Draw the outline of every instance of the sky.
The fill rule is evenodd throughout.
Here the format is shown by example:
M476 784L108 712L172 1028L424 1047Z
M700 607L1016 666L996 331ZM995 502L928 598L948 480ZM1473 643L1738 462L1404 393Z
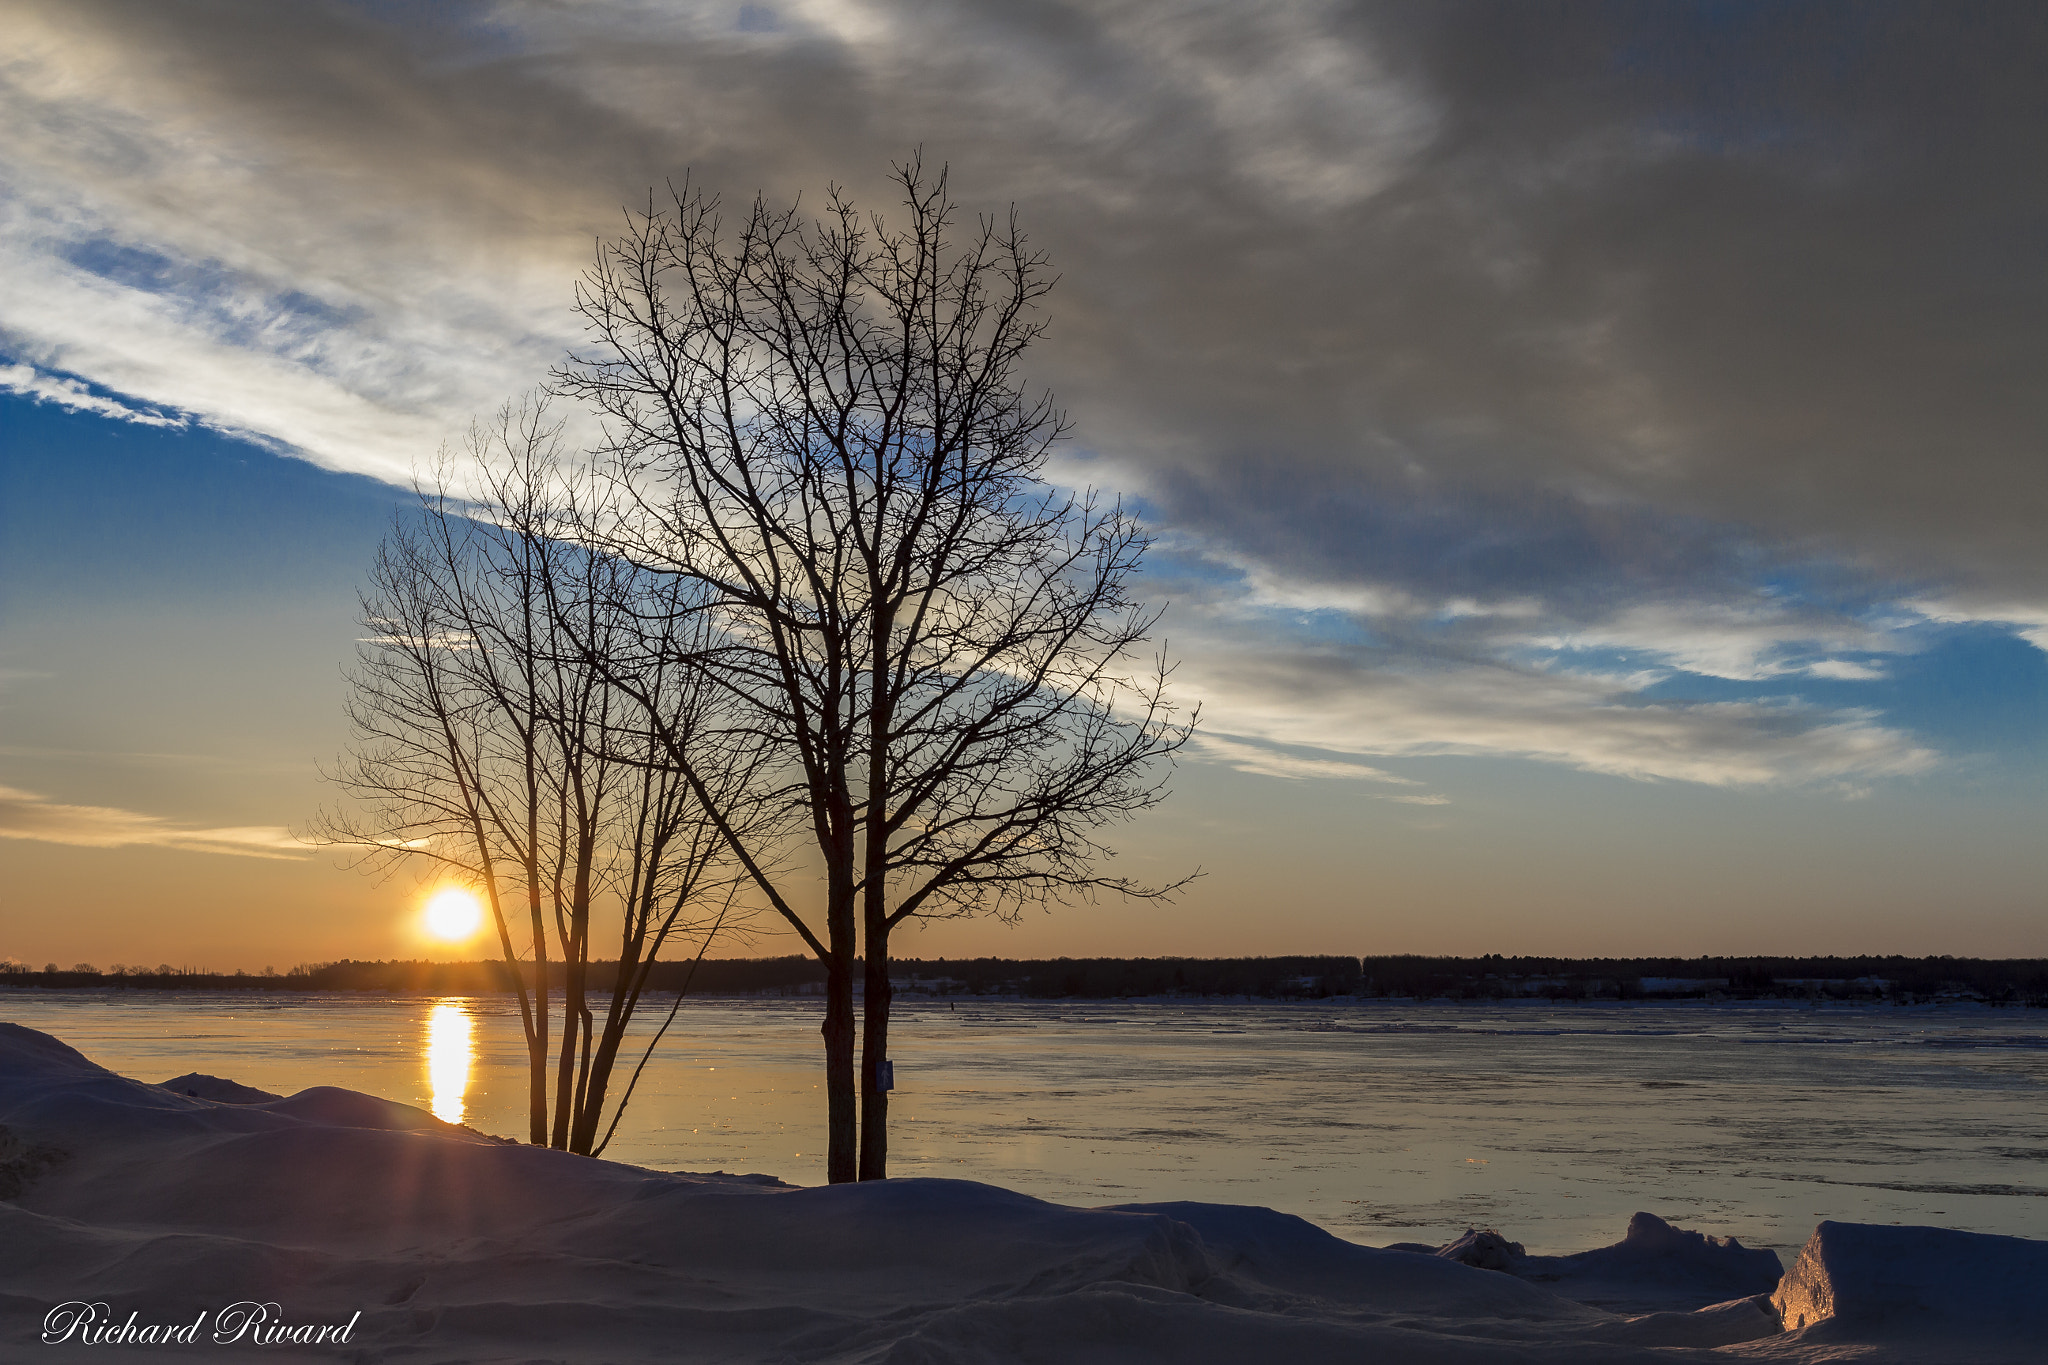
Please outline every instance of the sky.
M578 337L573 284L627 207L682 176L727 198L820 203L831 184L886 214L890 165L920 147L971 211L1015 212L1060 277L1027 371L1074 419L1056 474L1127 497L1157 537L1143 580L1204 725L1163 806L1118 836L1131 875L1206 874L1172 905L1075 904L1021 923L949 922L898 937L903 956L1442 952L2048 954L2048 458L2048 12L2032 5L1830 4L805 3L0 1L0 662L0 958L245 968L419 954L416 878L373 879L296 840L332 790L358 585L413 476L477 417L532 389ZM767 931L732 953L799 951Z

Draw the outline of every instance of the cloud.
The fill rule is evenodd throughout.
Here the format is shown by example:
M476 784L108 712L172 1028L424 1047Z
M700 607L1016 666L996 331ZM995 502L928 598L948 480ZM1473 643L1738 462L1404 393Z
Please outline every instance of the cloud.
M17 356L230 429L264 434L331 466L389 477L410 467L477 412L537 381L579 331L568 309L572 280L626 205L684 170L729 195L816 193L828 179L879 190L889 161L923 142L977 197L1080 206L1090 231L1173 200L1181 212L1214 205L1219 176L1243 207L1270 201L1313 216L1371 200L1433 136L1434 106L1379 51L1334 5L1283 2L1239 11L1123 3L1081 14L1000 14L977 7L805 4L777 8L774 23L735 23L730 5L449 5L396 27L375 7L291 9L244 3L175 14L86 1L10 5L11 60L0 76L0 105L13 135L0 155L12 193L0 208L0 268L20 284L0 306L0 327Z
M189 851L264 858L303 857L306 848L285 829L276 827L192 828L160 817L106 807L60 804L30 792L0 786L0 838L13 838L97 848L152 846Z
M1 79L0 336L8 387L114 415L160 412L255 436L330 466L401 480L478 415L533 383L577 336L570 283L625 205L684 170L734 201L845 186L882 209L886 164L920 143L974 211L1013 204L1063 276L1029 370L1073 411L1080 441L1066 465L1133 492L1193 567L1169 623L1216 724L1239 742L1348 754L1509 753L1606 773L1730 784L1855 781L1923 770L1933 755L1867 709L1810 703L1800 688L1877 683L1929 622L1994 621L2047 647L2048 602L2047 392L2031 362L2048 327L2039 248L2048 24L2023 7L1969 19L1884 7L1752 7L1733 17L1684 7L1096 3L494 3L165 6L14 0ZM1643 693L1671 676L1770 685L1782 696L1689 704ZM1254 772L1349 762L1258 750Z
M2035 531L2048 479L2035 455L2048 400L2026 365L2048 306L2030 287L2043 189L2023 173L2048 130L2035 83L2048 28L2022 11L1982 22L1909 20L1901 10L1762 9L1725 24L1682 10L1451 5L1376 10L1279 0L1230 6L799 3L777 6L630 3L156 7L15 0L0 105L7 121L3 328L18 359L370 473L404 471L495 401L532 383L573 336L568 285L620 208L683 169L735 197L877 186L887 161L921 142L976 207L1015 201L1065 277L1035 371L1068 398L1089 441L1170 495L1175 517L1263 472L1269 495L1225 520L1255 519L1299 490L1370 484L1418 511L1470 493L1540 514L1493 524L1498 547L1540 545L1564 509L1658 508L1909 570L2039 584L2048 562Z
M400 480L476 414L539 379L569 336L569 284L600 220L615 213L621 196L577 194L578 215L546 221L563 179L550 173L524 181L501 160L514 146L477 135L460 92L429 77L376 26L332 14L280 15L247 5L203 15L88 5L11 6L15 46L0 81L0 108L13 132L1 157L11 193L0 203L0 268L13 283L0 310L0 333L17 359L293 449L328 466ZM291 54L316 52L319 61L294 67ZM477 116L510 116L504 100Z
M1990 600L1966 600L1959 598L1931 598L1904 602L1903 606L1931 621L1946 624L1988 624L2007 628L2036 648L2048 654L2048 604Z
M1195 749L1201 755L1245 773L1284 778L1322 778L1413 785L1413 780L1354 762L1307 757L1249 743L1210 731L1204 731L1195 736Z
M1826 606L1788 593L1755 591L1725 598L1663 596L1687 585L1682 577L1661 584L1650 600L1566 589L1555 600L1523 595L1476 602L1461 591L1371 578L1336 584L1234 551L1221 553L1184 534L1175 537L1166 586L1174 599L1175 642L1184 657L1175 683L1203 700L1205 723L1243 742L1320 749L1321 759L1450 755L1525 758L1635 779L1681 780L1721 786L1824 785L1843 792L1855 783L1927 771L1938 755L1868 707L1813 704L1797 695L1805 682L1854 683L1882 680L1887 659L1925 649L1927 616L1911 611ZM1770 685L1775 695L1738 698L1684 699L1684 683ZM1256 748L1235 765L1262 772L1272 749Z
M1266 651L1192 651L1177 682L1204 697L1205 720L1221 730L1269 744L1366 757L1484 756L1530 758L1625 778L1678 780L1727 787L1845 784L1927 771L1937 755L1864 709L1816 707L1793 699L1692 703L1651 701L1607 680L1480 663L1424 668L1355 647L1288 648L1277 643Z
M1750 681L1805 675L1843 680L1868 680L1883 676L1881 669L1868 663L1829 657L1839 650L1878 654L1914 651L1916 645L1893 631L1759 596L1748 601L1643 602L1624 605L1598 620L1579 625L1563 633L1526 635L1518 643L1524 648L1558 654L1598 651L1706 677Z

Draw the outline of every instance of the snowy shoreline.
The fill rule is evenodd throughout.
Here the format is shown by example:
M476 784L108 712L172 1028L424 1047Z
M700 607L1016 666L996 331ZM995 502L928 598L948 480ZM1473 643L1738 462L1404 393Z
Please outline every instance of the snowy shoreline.
M1502 1239L1469 1238L1446 1250L1362 1248L1270 1209L1191 1203L1072 1209L978 1183L925 1179L804 1189L757 1177L671 1174L494 1141L401 1104L324 1086L274 1100L188 1095L113 1075L47 1034L0 1024L0 1288L6 1352L233 1359L253 1349L288 1358L360 1361L1239 1361L1276 1358L1450 1362L1705 1360L1991 1362L2033 1360L2048 1329L2048 1243L1931 1229L1824 1223L1774 1293L1757 1253L1640 1219L1620 1244L1574 1257L1524 1257ZM193 1342L132 1339L121 1345L39 1344L55 1309L104 1302L110 1322L195 1329ZM211 1339L210 1317L241 1303L271 1304L287 1326L354 1324L345 1339L300 1346Z

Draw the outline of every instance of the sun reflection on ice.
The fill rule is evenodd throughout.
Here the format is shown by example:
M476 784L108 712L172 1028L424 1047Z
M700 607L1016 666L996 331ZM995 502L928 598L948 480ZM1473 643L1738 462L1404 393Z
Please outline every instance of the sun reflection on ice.
M434 1115L445 1122L462 1123L465 1115L464 1098L469 1081L474 1057L472 1018L460 1003L443 1002L435 1005L428 1018L425 1057Z

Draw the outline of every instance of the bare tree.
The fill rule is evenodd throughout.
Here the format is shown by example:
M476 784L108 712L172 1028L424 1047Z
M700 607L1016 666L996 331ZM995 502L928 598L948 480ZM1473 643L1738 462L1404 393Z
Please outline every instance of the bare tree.
M562 534L561 507L575 505L576 483L560 466L559 432L540 405L504 409L493 427L473 432L466 464L441 468L436 485L481 484L481 497L460 503L444 491L423 492L418 520L399 523L381 544L361 606L366 627L348 702L354 744L334 778L355 802L318 819L315 838L363 850L373 867L423 859L453 870L481 892L518 997L529 1061L529 1140L589 1154L598 1143L613 1067L658 955L673 942L696 938L698 954L732 920L737 879L724 838L668 755L677 749L695 754L729 822L745 804L730 793L752 780L745 749L719 733L715 712L723 700L690 665L690 634L712 628L678 579L651 576ZM590 1007L594 915L606 905L619 917L619 952L601 1022ZM641 617L662 621L667 637L622 692L616 667L593 668L592 654L645 640ZM551 1019L551 944L565 981L559 1023ZM653 714L661 727L620 724Z
M1051 282L1014 223L982 219L958 241L944 173L929 178L915 160L896 169L906 212L900 227L860 213L836 190L819 222L756 200L735 233L724 229L714 200L684 188L603 247L578 296L591 341L556 377L558 390L587 399L606 417L617 497L591 537L638 565L692 585L718 613L721 646L695 653L692 665L725 691L780 762L775 791L799 812L825 884L821 916L772 867L775 851L726 826L734 854L765 898L824 964L830 1180L886 1176L890 936L911 918L989 913L1013 921L1028 905L1105 890L1149 898L1175 890L1104 873L1103 829L1159 802L1169 758L1191 733L1166 700L1167 662L1138 657L1157 618L1128 592L1148 538L1122 506L1057 492L1043 473L1064 421L1048 397L1026 394L1018 360L1044 328L1036 309ZM648 725L715 818L714 775L657 716ZM854 972L864 948L864 1009L856 1126Z

